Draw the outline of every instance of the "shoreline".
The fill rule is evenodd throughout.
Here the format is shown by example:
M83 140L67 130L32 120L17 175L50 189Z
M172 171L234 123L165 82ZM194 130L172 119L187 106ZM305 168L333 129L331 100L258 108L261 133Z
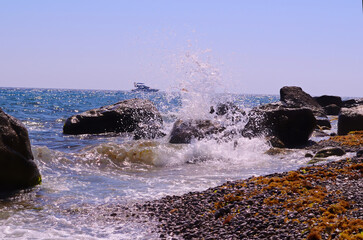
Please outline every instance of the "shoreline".
M309 165L298 170L228 182L216 187L198 192L192 192L179 196L167 196L160 199L137 204L135 206L137 214L157 223L156 231L161 239L307 239L311 240L326 239L363 239L363 183L362 179L363 169L363 157L346 158L342 157L341 160ZM346 142L338 143L336 139L319 142L317 147L322 148L327 145L337 145L344 146L352 151L357 151L357 146L347 146Z
M299 170L256 177L226 183L220 186L200 192L192 192L179 196L168 196L161 199L137 205L138 211L142 211L152 220L158 222L157 229L160 239L180 238L185 239L331 239L363 239L363 194L361 190L363 186L362 176L363 170L363 158L348 158L333 162L301 168Z

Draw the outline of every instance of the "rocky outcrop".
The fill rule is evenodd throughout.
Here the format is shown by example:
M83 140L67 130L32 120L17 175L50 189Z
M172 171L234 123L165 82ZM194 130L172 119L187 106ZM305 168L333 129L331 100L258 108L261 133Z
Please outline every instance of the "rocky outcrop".
M316 120L311 109L307 108L291 108L287 107L281 103L274 103L260 106L251 110L248 116L249 120L242 132L242 135L250 138L259 136L276 137L287 147L299 147L307 144L308 140L316 126Z
M195 139L199 140L216 134L221 133L225 128L218 123L210 120L179 120L174 123L173 128L170 134L170 138L169 142L176 144L184 144L191 143L192 139Z
M302 88L294 86L286 86L280 89L280 100L286 107L293 108L303 108L301 107L309 108L312 110L314 115L318 121L317 122L317 126L328 128L332 128L329 120L324 109L319 104L312 96L302 90Z
M97 134L111 132L119 133L124 132L135 132L135 138L153 138L164 135L160 131L163 122L161 115L151 101L140 99L132 99L128 100L122 101L115 104L87 111L83 113L68 118L65 123L63 129L64 134Z
M338 119L338 135L345 135L349 133L351 131L358 131L363 130L363 105L356 105L358 106L347 108L342 108Z
M23 124L17 119L7 114L0 109L0 192L5 191L9 191L31 187L40 183L41 181L41 176L37 167L34 161L27 130Z

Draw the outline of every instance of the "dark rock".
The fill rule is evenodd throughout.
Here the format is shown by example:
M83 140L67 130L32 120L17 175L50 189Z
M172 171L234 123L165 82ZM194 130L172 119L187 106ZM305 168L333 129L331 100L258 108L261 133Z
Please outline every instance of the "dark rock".
M214 107L211 107L211 109L210 113L216 113L216 115L222 116L228 114L237 114L246 115L245 111L244 111L237 106L231 102L227 102L225 103L218 103L216 106L216 110L214 110Z
M347 99L349 100L342 101L342 107L348 108L351 107L356 106L358 103L359 102L355 99Z
M363 103L363 98L359 98L361 99L352 99L346 100L342 102L342 107L348 108L355 107L359 105L362 105Z
M313 112L315 116L322 117L326 117L325 111L313 97L307 93L303 91L300 87L291 86L286 86L280 89L280 99L282 103L284 103L287 107L294 108L298 108L305 107L310 108Z
M41 183L41 176L37 167L33 160L34 158L32 153L27 129L25 127L19 120L7 114L0 109L0 191L9 191L31 187Z
M135 139L144 138L154 138L162 135L160 129L162 126L162 117L152 102L148 100L138 99L131 99L129 100L122 101L115 104L87 111L83 113L68 118L65 123L63 129L64 134L97 134L111 132L119 133L124 132L135 132Z
M348 108L342 108L338 119L338 135L345 135L349 133L350 131L354 131L363 130L363 105L359 105L354 107Z
M361 149L357 151L356 156L360 158L361 157L363 157L363 149Z
M317 127L328 129L330 129L331 125L329 120L324 109L322 107L316 100L307 93L303 91L300 87L288 87L286 86L280 89L280 98L281 102L285 104L287 107L294 108L299 108L304 107L309 108L312 110L317 121Z
M270 137L266 137L267 142L273 147L276 148L285 148L285 145L278 137L274 136L268 136Z
M316 120L311 109L307 108L290 108L278 103L273 104L269 104L263 105L250 111L249 116L249 120L242 132L242 135L246 137L269 136L274 136L281 140L286 147L296 147L308 144L308 140L316 126Z
M317 127L322 129L325 130L327 129L331 129L331 125L330 120L326 117L316 117L316 119Z
M341 107L340 107L335 104L332 104L325 106L324 109L328 116L329 115L338 115L340 112Z
M190 143L192 139L197 139L199 140L211 135L219 133L223 131L224 127L220 126L219 124L214 122L210 120L179 120L174 123L173 128L171 132L169 142L177 144L186 143Z
M339 107L343 106L342 105L342 101L341 97L337 96L324 95L319 97L314 97L314 98L320 106L325 107L333 104Z

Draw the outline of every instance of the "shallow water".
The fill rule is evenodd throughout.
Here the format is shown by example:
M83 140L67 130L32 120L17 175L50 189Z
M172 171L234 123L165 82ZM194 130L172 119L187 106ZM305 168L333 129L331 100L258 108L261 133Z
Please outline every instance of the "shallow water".
M270 148L263 140L240 138L230 142L221 142L214 140L195 141L190 144L173 145L168 143L168 136L162 139L133 141L131 136L118 134L68 136L61 133L65 118L84 111L135 97L150 99L162 114L165 122L164 132L169 132L175 119L185 116L187 112L185 106L189 104L189 112L193 117L200 113L206 117L209 109L202 110L200 103L190 109L191 98L187 102L182 94L170 94L163 92L144 94L120 91L65 90L43 89L20 89L0 88L0 106L7 113L21 120L28 128L34 156L43 178L42 184L30 190L20 192L8 199L0 200L0 239L145 239L157 237L152 233L153 223L138 222L126 216L115 222L109 222L106 217L108 209L117 204L127 205L135 202L161 198L167 195L179 195L192 191L199 191L222 184L227 181L296 169L307 164L304 150L293 150L284 154L271 156L264 153ZM215 94L209 96L211 103L225 99L233 102L247 110L254 106L278 100L278 96Z

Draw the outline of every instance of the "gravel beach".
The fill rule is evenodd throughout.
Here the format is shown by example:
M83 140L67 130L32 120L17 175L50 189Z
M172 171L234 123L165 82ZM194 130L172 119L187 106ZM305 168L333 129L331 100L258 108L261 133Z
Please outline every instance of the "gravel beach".
M296 171L251 178L243 180L226 183L218 187L208 189L202 192L193 192L180 196L168 196L158 200L144 203L136 206L139 211L146 213L150 220L158 222L157 229L160 239L299 239L363 239L363 183L362 179L363 167L362 158L345 158L339 161L302 168Z

